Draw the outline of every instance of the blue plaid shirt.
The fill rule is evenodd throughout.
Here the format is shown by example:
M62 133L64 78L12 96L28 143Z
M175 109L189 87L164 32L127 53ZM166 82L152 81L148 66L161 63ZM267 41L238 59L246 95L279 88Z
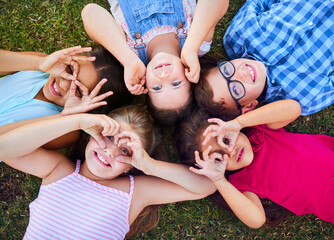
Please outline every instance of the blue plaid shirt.
M270 102L285 99L296 99L302 107L302 115L308 115L317 112L334 103L334 0L248 0L235 16L224 36L224 45L229 59L242 58L251 58L263 62L267 70L267 89L265 101Z

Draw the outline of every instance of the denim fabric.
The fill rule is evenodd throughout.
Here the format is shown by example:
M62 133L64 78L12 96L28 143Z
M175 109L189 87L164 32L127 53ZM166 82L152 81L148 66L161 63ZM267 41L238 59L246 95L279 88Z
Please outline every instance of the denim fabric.
M186 22L183 6L182 0L140 0L142 1L134 0L123 0L118 1L127 24L132 38L136 40L136 33L141 36L151 29L155 27L162 26L177 26L180 21L184 26ZM141 44L139 40L138 41L137 49L139 57L143 62L146 66L148 63L148 59L145 44ZM179 34L179 40L180 48L182 49L185 39L186 35Z
M182 0L124 0L120 0L119 3L133 39L136 39L135 35L138 31L142 35L152 28L159 26L173 26L177 27L178 22L182 22L185 26L185 18Z

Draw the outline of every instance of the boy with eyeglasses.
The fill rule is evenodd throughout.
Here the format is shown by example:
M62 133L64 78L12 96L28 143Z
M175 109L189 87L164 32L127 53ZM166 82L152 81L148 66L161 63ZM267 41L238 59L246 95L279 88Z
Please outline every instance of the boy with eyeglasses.
M266 0L268 1L251 0L246 2L236 15L228 28L224 37L224 44L228 57L233 60L218 64L213 60L208 71L203 71L200 81L195 90L195 95L198 102L202 107L211 108L212 112L228 110L235 110L239 115L255 108L259 101L270 102L286 99L293 99L299 102L302 108L302 115L313 114L334 103L334 1L307 0L290 1Z

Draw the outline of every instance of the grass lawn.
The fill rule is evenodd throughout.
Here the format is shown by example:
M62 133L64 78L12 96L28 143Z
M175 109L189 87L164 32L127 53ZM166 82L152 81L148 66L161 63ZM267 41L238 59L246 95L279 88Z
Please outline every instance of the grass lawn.
M334 225L323 221L314 216L294 216L275 226L266 225L258 230L250 229L242 224L237 218L224 211L220 210L207 199L198 201L186 202L171 204L161 207L161 218L157 227L151 231L131 239L270 239L334 239ZM38 51L49 53L63 48L77 45L88 46L94 42L85 33L80 15L82 8L91 1L57 0L0 0L0 49L26 51ZM14 170L1 163L0 168L0 239L22 239L28 222L28 205L38 194L40 180ZM289 131L314 134L320 133L334 136L334 105L314 115L299 118L287 127ZM212 54L221 59L226 59L222 45L223 34L233 17L244 2L243 0L230 1L230 6L228 12L218 25L213 43ZM107 1L98 0L93 2L109 8Z

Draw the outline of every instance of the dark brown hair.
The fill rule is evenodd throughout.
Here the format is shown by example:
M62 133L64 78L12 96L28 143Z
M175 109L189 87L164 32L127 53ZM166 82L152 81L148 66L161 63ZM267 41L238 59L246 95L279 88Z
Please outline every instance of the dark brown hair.
M209 84L207 80L208 75L210 74L213 69L217 67L218 61L214 58L208 55L206 55L200 58L201 67L201 71L199 81L196 85L194 89L194 93L196 101L199 107L204 110L211 115L222 117L226 116L233 116L235 117L241 114L239 109L228 109L224 107L223 103L218 104L218 103L213 102L213 91Z
M93 63L98 75L98 82L104 78L108 80L102 87L99 94L102 94L109 91L113 91L113 95L109 96L105 100L108 104L100 107L91 111L91 113L102 113L107 114L112 110L124 106L129 105L132 101L132 95L127 89L124 82L124 68L116 58L107 50L103 46L99 45L94 45L91 52L84 54L90 56L95 56L96 60Z

